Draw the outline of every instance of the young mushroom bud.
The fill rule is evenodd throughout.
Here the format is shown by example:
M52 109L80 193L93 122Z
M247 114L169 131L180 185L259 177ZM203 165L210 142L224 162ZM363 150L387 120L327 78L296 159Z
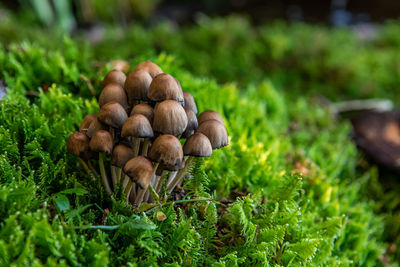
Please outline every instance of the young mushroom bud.
M151 100L155 102L160 102L166 100L174 100L178 102L182 105L184 105L184 98L182 90L173 76L165 73L161 73L154 78L149 87L147 96Z
M195 101L193 97L189 92L183 91L185 107L190 109L197 115L198 112L197 107Z
M159 74L163 73L162 69L157 65L154 63L150 61L145 61L140 63L136 66L135 70L140 70L148 72L152 78L153 78Z
M97 115L95 114L89 114L85 116L82 121L79 128L79 131L83 133L87 133L89 127L94 120L97 120Z
M106 130L108 129L107 125L106 125L100 121L96 114L96 119L93 120L89 126L86 132L86 134L89 138L93 138L92 137L97 131L102 130Z
M183 107L177 102L173 100L165 100L157 105L154 116L153 127L154 131L165 134L169 134L177 136L181 135L185 130L187 126L188 120L186 113Z
M148 97L147 96L149 87L152 81L152 77L151 76L147 71L141 70L132 70L128 75L127 79L126 79L124 88L126 92L128 98L128 102L132 107L136 104L141 101L148 101Z
M144 115L140 114L134 114L134 115L128 118L125 122L122 128L121 135L123 137L129 137L129 136L133 138L133 142L132 147L134 151L135 156L138 155L140 144L141 138L147 138L149 139L154 137L154 134L151 126L149 121L148 120Z
M127 114L125 110L119 103L115 102L110 102L101 107L101 108L98 114L98 119L105 124L112 127L119 129L122 127L127 118Z
M191 136L196 130L198 127L198 123L197 118L194 112L190 109L186 107L184 109L186 113L188 121L187 126L185 130L182 135L182 138L187 138Z
M99 106L101 107L108 103L113 102L118 102L124 109L128 109L128 103L126 93L124 89L118 84L111 83L104 87L99 97Z
M130 147L124 144L117 144L119 145L115 146L112 153L111 162L112 165L118 167L117 182L120 182L122 173L122 169L125 165L127 161L128 161L135 156L134 153Z
M99 163L102 180L103 185L107 193L111 194L113 192L112 191L109 184L104 165L104 161L105 155L110 155L113 148L113 144L114 144L113 138L110 133L104 130L98 130L93 136L89 143L91 150L96 151L94 152L99 152Z
M151 125L153 122L154 115L154 111L153 107L148 104L137 104L132 110L130 114L130 116L134 115L135 114L141 114L145 116L149 121Z
M124 168L124 172L132 179L126 188L125 192L127 197L132 187L132 181L136 183L139 186L136 199L135 204L139 207L143 199L145 193L152 180L154 169L152 162L146 158L142 156L138 156L129 160L126 164Z
M198 129L197 127L197 132L203 133L206 137L207 136L211 143L213 149L218 149L221 147L227 146L228 144L228 136L224 124L219 121L215 120L211 119L213 120L208 120L201 123L200 123Z
M208 110L201 112L198 118L198 123L199 125L208 120L216 120L224 124L223 118L222 117L218 112L211 110Z
M104 78L102 84L103 88L110 84L117 84L123 87L126 79L126 75L120 70L118 70L114 69L107 73L107 74Z

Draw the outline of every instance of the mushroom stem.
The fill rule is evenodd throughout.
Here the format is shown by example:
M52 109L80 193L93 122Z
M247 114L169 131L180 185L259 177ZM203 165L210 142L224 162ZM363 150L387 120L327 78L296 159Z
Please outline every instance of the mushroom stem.
M87 162L87 164L89 168L94 174L97 178L98 177L100 176L99 174L93 166L91 162L90 161L89 159Z
M150 198L150 192L151 191L147 190L144 198L144 201L149 202ZM156 177L157 179L156 175L153 175L153 176L152 180L151 185L154 186L156 182Z
M130 179L128 175L127 176L126 174L122 183L124 191Z
M130 192L129 196L129 200L131 204L134 204L135 203L136 195L137 197L136 190L136 184L133 184L133 185Z
M135 202L135 204L137 205L138 209L143 201L143 198L147 190L148 189L143 189L140 187L139 187L137 192L137 196Z
M117 175L117 183L120 183L121 182L122 172L122 168L118 168Z
M129 198L129 194L133 184L133 182L130 178L128 182L128 183L124 190L124 195L128 198Z
M171 179L168 185L167 186L167 192L170 193L172 192L176 185L177 185L182 182L183 178L190 166L192 161L193 161L193 157L189 156L189 157L185 159L185 167L179 171L175 177Z
M164 169L161 174L157 180L156 188L155 189L156 193L159 193L166 178L166 172Z
M133 139L132 148L134 152L134 156L137 156L139 154L140 142L141 138L137 138L133 137Z
M156 187L157 181L156 172L159 165L159 162L155 162L153 166L154 168L152 176L153 178L152 183L153 187ZM151 199L150 197L150 193L147 188L146 193L145 201L149 201Z
M88 174L94 179L92 180L96 180L96 176L95 173L93 173L88 166L85 161L80 158L79 157L79 161L80 163Z
M142 154L143 156L147 156L149 147L150 147L151 143L151 139L145 139L142 150Z
M118 182L116 172L116 170L115 166L114 166L110 164L111 175L114 188Z
M112 194L112 191L109 184L107 176L105 169L104 162L105 153L104 152L100 152L99 155L99 163L101 176L103 185L107 193L110 195Z

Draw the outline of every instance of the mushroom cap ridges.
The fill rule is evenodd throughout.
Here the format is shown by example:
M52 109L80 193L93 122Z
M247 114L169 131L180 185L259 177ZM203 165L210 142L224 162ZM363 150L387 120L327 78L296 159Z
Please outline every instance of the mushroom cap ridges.
M153 130L149 121L144 115L140 114L134 114L126 120L122 128L121 135L122 137L126 137L130 136L140 138L153 138L154 136Z
M102 84L103 87L105 87L110 84L117 84L123 87L126 79L126 75L120 70L118 70L114 69L107 73L107 74L104 78Z
M133 108L131 111L130 116L134 115L135 114L140 114L144 115L148 119L151 124L153 123L154 114L154 110L153 107L148 104L146 104L142 103L144 104L139 104L133 107Z
M190 136L186 141L183 147L184 154L185 156L206 157L210 157L212 154L212 146L208 138L203 134L199 132L197 132Z
M107 130L108 126L103 123L98 119L97 115L96 114L96 119L93 120L89 126L86 132L86 134L89 138L93 138L92 137L97 131L102 130Z
M179 140L175 136L171 135L162 135L156 138L150 149L149 154L149 158L166 166L171 170L176 170L181 168L183 159L183 152L182 147Z
M105 124L111 126L115 128L121 128L128 117L126 112L125 110L119 103L115 102L110 102L101 107L101 108L98 114L98 119Z
M69 136L67 143L67 148L68 152L77 156L83 156L83 155L88 153L89 151L89 139L86 135L86 134L79 132L78 132Z
M120 168L123 168L128 160L129 160L134 157L134 153L131 147L124 144L118 144L118 145L114 147L112 154L111 160L111 164Z
M93 121L96 120L97 120L97 114L89 114L85 116L82 121L79 128L79 131L85 133L89 130L88 129Z
M193 97L189 92L183 91L185 107L190 109L196 114L198 113L197 106Z
M100 107L101 107L108 103L113 102L118 102L122 107L126 109L128 108L128 104L127 97L125 90L118 84L111 83L104 87L101 93L100 94L98 102Z
M96 152L106 153L104 154L110 155L112 151L114 143L113 138L109 132L104 130L99 130L93 135L89 145L90 145L90 149Z
M135 69L129 73L127 79L126 79L124 88L126 92L128 99L129 104L133 105L133 102L138 100L142 100L147 101L148 97L147 98L149 88L152 81L152 77L151 76L147 71L143 70L137 70Z
M136 70L142 70L148 72L152 78L153 78L159 74L163 73L162 69L156 64L148 60L143 62L142 62L137 65L135 69Z
M152 179L154 168L152 162L145 157L143 156L136 156L128 161L125 165L124 168L124 172L137 184L142 188L146 190Z
M198 118L198 123L199 125L204 122L208 120L216 120L224 124L224 122L222 116L217 112L213 110L207 110L200 113L200 114Z
M153 127L154 131L159 132L165 134L171 134L177 136L181 134L185 131L188 121L186 113L183 107L177 102L173 100L165 100L157 105L154 115Z
M208 120L199 124L199 128L198 126L196 133L197 132L203 133L206 137L207 136L211 143L213 149L217 149L228 145L228 137L227 132L224 125L219 121L215 120Z
M155 102L160 102L164 100L174 100L178 102L183 105L184 103L184 98L182 90L174 77L170 75L165 73L161 73L154 78L150 85L147 96L151 100Z
M197 118L194 112L190 109L186 107L184 109L186 113L188 121L187 126L185 130L182 134L182 138L187 138L193 134L198 127L198 123Z

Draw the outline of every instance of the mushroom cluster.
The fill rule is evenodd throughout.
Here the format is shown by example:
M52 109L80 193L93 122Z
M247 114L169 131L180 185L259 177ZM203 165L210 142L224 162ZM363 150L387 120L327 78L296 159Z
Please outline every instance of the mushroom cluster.
M106 192L111 195L120 185L130 204L140 206L143 201L154 202L160 192L171 193L177 185L181 184L192 161L199 157L211 157L213 149L217 149L228 145L228 135L221 115L215 111L209 110L203 112L197 117L198 110L194 98L190 93L183 91L178 80L169 74L163 72L159 66L150 61L146 61L137 65L135 69L126 76L121 70L112 69L105 77L102 84L103 88L98 100L100 108L98 114L89 114L83 119L78 132L71 135L67 143L67 150L80 158L80 162L93 178L100 180ZM97 159L100 175L90 162ZM109 156L110 167L106 169L105 160ZM185 139L183 148L179 139Z

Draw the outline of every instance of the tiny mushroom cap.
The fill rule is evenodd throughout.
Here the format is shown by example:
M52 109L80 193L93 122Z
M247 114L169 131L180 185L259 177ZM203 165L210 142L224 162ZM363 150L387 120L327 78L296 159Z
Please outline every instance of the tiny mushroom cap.
M121 135L122 137L126 137L130 136L140 138L153 138L154 134L150 123L146 117L144 115L140 114L134 114L126 120L122 128Z
M128 117L126 112L125 110L119 103L115 102L110 102L101 107L101 108L98 114L98 119L105 124L112 127L117 128L121 128Z
M197 107L195 101L193 97L189 92L183 91L185 107L191 109L196 115L198 112Z
M123 60L114 60L110 62L110 66L111 64L114 68L116 70L123 71L121 72L127 73L129 71L130 67L127 61Z
M129 160L134 157L134 153L131 147L124 144L118 144L118 145L114 147L112 154L111 160L111 164L120 168L123 168L128 160Z
M108 103L113 102L117 102L126 109L128 108L128 103L126 93L124 89L118 84L111 83L104 87L99 97L99 106L101 107Z
M101 152L107 154L105 155L110 155L112 151L114 142L113 138L109 132L104 130L100 130L95 133L90 141L90 149L96 152Z
M147 71L141 70L132 70L128 75L127 79L126 79L124 88L128 97L128 100L129 104L133 105L133 102L138 100L142 100L147 101L148 97L147 98L149 88L152 81L152 77L151 76Z
M95 114L89 114L85 116L82 121L79 128L79 131L85 133L87 132L89 127L94 120L97 120L97 115Z
M93 120L89 126L86 132L86 134L89 138L93 138L92 137L97 131L102 130L107 130L108 127L98 119L97 115L96 114L96 119Z
M102 84L103 87L105 87L110 84L117 84L123 87L126 79L126 75L120 70L118 70L114 69L107 73L107 74L104 78Z
M194 112L190 109L186 107L184 109L186 113L188 121L187 126L185 130L182 135L182 138L187 138L193 134L196 130L198 127L198 123L197 118Z
M157 65L154 63L150 61L145 61L140 63L136 66L135 70L142 70L148 72L152 78L153 78L159 74L163 73L162 69Z
M163 165L166 169L171 171L176 170L182 168L183 156L183 152L182 147L179 140L175 136L171 135L161 135L154 141L149 152L149 157L150 159Z
M173 100L165 100L157 105L154 115L153 127L154 131L159 132L165 134L171 134L176 136L180 135L184 132L186 128L188 123L188 119L185 111L183 107L177 102Z
M83 158L86 160L89 159L90 155L89 150L89 139L86 135L86 134L79 132L78 132L69 136L67 143L67 149L70 153Z
M135 114L141 114L145 116L149 121L151 125L153 123L154 113L154 109L148 104L137 104L131 111L130 116L134 115Z
M150 85L147 96L151 100L155 102L160 102L164 100L174 100L178 102L183 105L184 103L184 98L182 90L173 76L165 73L161 73L154 78Z
M221 115L217 112L213 110L208 110L201 112L198 118L198 123L199 125L208 120L216 120L224 124L224 122Z
M210 157L212 154L212 146L208 138L203 134L199 132L197 132L190 136L186 141L183 147L184 154L185 156L206 157Z
M123 170L131 179L143 189L147 189L153 177L153 173L154 169L152 162L150 160L143 156L136 156L128 161L125 165Z
M206 137L207 136L211 143L213 149L217 149L228 145L228 137L227 132L224 125L219 121L215 120L208 120L203 122L198 126L197 132L203 133Z

